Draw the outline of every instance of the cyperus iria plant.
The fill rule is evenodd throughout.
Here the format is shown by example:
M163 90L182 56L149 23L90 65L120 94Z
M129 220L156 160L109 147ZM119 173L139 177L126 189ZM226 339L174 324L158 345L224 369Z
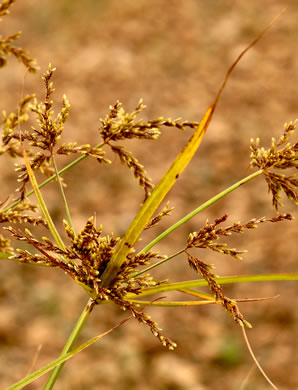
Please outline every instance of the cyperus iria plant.
M137 117L145 107L141 99L133 113L127 113L119 101L110 107L110 112L102 119L98 130L99 140L97 145L79 145L75 142L63 144L60 139L69 115L70 103L64 95L60 112L55 116L52 99L54 91L52 79L55 69L50 65L44 74L45 98L39 102L34 95L22 97L15 112L3 115L1 155L6 154L13 158L23 158L23 164L15 164L19 182L18 197L12 201L10 195L1 204L0 220L5 226L6 233L0 235L1 258L16 262L48 267L60 268L80 286L84 289L89 299L68 340L59 358L13 385L8 389L20 389L51 370L52 372L44 389L52 389L64 362L114 329L109 330L77 348L73 347L92 310L112 301L141 323L146 325L162 344L171 351L176 347L176 343L163 334L157 323L144 311L144 306L180 306L210 304L218 304L242 327L252 327L238 308L236 301L226 296L221 285L225 283L236 283L255 280L255 276L221 278L215 275L211 265L195 255L195 248L204 248L239 259L245 251L231 248L224 242L217 241L233 234L243 233L248 229L255 229L262 223L288 221L293 219L292 215L280 212L282 192L293 202L297 203L297 180L290 170L297 167L298 144L291 141L295 131L296 121L286 124L279 140L272 139L272 145L267 149L260 146L260 140L251 140L251 168L256 168L254 172L234 184L204 203L173 225L136 253L135 245L144 230L154 228L162 218L171 213L173 209L167 203L158 214L154 215L165 197L197 150L212 118L215 108L231 72L245 52L260 39L270 25L248 48L243 51L228 71L225 79L213 103L207 110L200 122L195 122L158 118L144 122ZM132 172L144 191L144 202L123 237L115 237L112 232L104 237L101 226L97 226L93 217L89 218L78 233L73 223L65 194L62 174L87 157L95 158L101 166L112 162L106 158L106 149L110 149ZM151 249L159 242L180 226L218 200L259 175L264 175L277 215L269 217L255 218L243 223L238 222L223 226L229 217L224 213L212 222L207 221L201 229L190 233L183 248L174 254L163 255ZM158 139L161 129L166 126L182 130L191 129L192 136L158 184L154 186L141 164L120 142L129 139ZM150 275L150 270L174 258L181 253L185 254L186 263L199 275L198 279L173 283L157 280ZM66 215L63 225L68 239L64 243L59 232L60 224L54 224L40 190L53 179L60 187ZM24 50L11 45L20 35L16 34L6 38L0 37L0 66L7 65L7 55L12 54L32 72L36 70L35 62ZM171 291L180 291L186 295L195 296L197 300L173 302L157 300L158 294ZM258 280L298 280L298 274L258 275ZM75 160L59 171L56 162L57 155L80 155ZM48 231L48 236L40 236L21 225L25 224L40 225ZM14 0L4 0L0 6L0 16L6 15ZM29 130L25 124L31 114L36 117L36 126ZM38 184L35 175L36 171L48 177L44 182ZM197 290L202 286L209 286L210 294ZM33 204L29 199L34 192L39 203ZM31 191L26 191L29 183L34 187ZM42 211L39 216L33 216L32 212ZM18 246L19 240L22 244L22 250ZM144 300L148 296L152 296L151 300ZM115 326L122 325L127 319ZM12 227L17 222L18 228Z

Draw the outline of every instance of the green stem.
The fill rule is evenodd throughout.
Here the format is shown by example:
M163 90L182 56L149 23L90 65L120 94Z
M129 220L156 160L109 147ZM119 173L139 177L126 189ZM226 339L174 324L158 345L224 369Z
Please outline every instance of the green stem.
M156 267L166 262L184 252L184 247L183 249L169 256L148 267L143 270L136 273L129 277L131 278L135 278L142 274L147 272Z
M60 355L61 358L66 355L72 348L77 339L81 332L91 312L95 304L94 300L90 298L83 311L80 316L67 341ZM53 370L43 390L51 390L53 387L65 363L62 363Z
M140 254L146 252L171 233L189 220L196 215L217 201L236 189L243 184L253 179L263 173L263 170L258 170L252 174L242 179L226 189L213 197L191 212L178 221L158 236L145 247L137 254Z
M58 172L59 174L60 175L64 173L80 162L88 157L88 156L89 155L85 154L73 161L67 165ZM40 184L39 183L39 188L43 188L46 185L52 181L57 177L56 173L50 177ZM21 201L20 199L7 206L4 210L3 208L2 212L4 213L17 206ZM34 192L34 190L32 190L25 194L25 198L31 196ZM100 143L94 148L101 148L104 144L105 143Z
M272 281L294 281L298 280L298 273L290 273L288 274L268 274L262 275L258 274L254 275L240 275L236 276L216 277L215 279L220 285L224 284L243 283L259 282ZM138 295L129 292L126 296L126 299L129 300L141 297L177 290L183 290L191 288L199 287L208 286L208 282L204 279L199 279L195 280L190 280L181 282L171 283L165 283L158 286L145 289Z
M148 223L150 219L165 197L189 163L200 145L206 131L211 120L214 110L214 105L211 105L207 110L198 126L195 130L191 137L176 158L170 167L158 183L151 194L146 200L133 220L117 246L107 266L101 276L101 286L106 287L113 281L130 250L134 245L142 232Z
M211 301L212 300L206 301L208 300L198 301L176 301L156 302L137 300L137 299L135 300L129 300L129 302L142 306L146 306L165 307L170 307L191 306L195 306L213 304L217 303L215 300Z
M75 232L71 217L70 212L66 198L59 172L57 168L56 160L55 159L54 154L52 157L52 161L55 171L56 176L58 180L62 197L63 199L65 210L67 217L69 225L72 229L74 233Z
M5 389L7 390L19 390L23 388L28 385L55 368L58 364L62 364L74 356L87 348L116 329L122 325L129 320L133 316L131 315L114 326L106 331L94 337L83 344L74 349L73 349L62 357L58 358L32 373L10 386Z
M45 202L43 198L35 177L34 173L31 167L25 151L24 152L24 157L28 174L34 191L38 201L40 207L46 221L48 225L48 227L55 241L60 249L62 250L64 249L64 245L62 240L60 236L50 215Z

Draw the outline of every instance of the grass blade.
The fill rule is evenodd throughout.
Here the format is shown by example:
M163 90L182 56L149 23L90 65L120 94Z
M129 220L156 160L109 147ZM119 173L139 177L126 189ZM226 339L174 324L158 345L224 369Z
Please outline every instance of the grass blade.
M24 155L24 159L29 177L33 188L35 193L41 209L45 219L47 221L49 229L53 237L59 248L63 250L64 249L64 245L62 240L56 228L50 215L48 210L41 193L34 174L32 169L26 152L24 148L23 150Z
M294 281L298 280L298 273L286 273L288 274L283 274L247 275L220 277L218 277L215 279L220 285L225 284L229 284L253 282L278 281ZM127 294L126 299L132 299L136 297L140 297L172 291L177 290L183 290L191 288L198 287L208 286L207 280L200 279L196 280L187 281L172 283L165 283L157 287L148 288L137 295L133 294Z
M262 174L263 170L258 170L252 174L240 180L208 200L185 216L178 221L163 232L143 248L138 254L140 254L148 251L160 241L166 237L175 230L184 224L192 218L222 198L238 188L245 183L249 181ZM147 270L142 271L146 272Z
M126 257L130 249L135 243L152 216L160 204L177 180L184 169L188 164L194 155L200 144L210 122L215 107L211 105L204 115L198 127L190 139L167 172L160 181L142 207L126 232L119 244L113 257L109 263L101 279L104 286L108 285L110 281L114 278L120 266Z
M45 374L52 370L57 366L65 362L74 356L78 353L87 348L103 337L110 333L130 319L132 317L128 317L120 322L116 325L105 332L91 339L65 355L55 360L38 370L19 381L12 385L5 390L17 390L21 389L34 381Z

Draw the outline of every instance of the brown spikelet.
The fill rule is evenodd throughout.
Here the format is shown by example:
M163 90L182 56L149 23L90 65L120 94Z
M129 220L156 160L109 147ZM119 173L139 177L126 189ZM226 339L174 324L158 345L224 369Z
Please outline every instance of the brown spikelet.
M150 195L151 191L154 187L152 183L151 184L151 180L147 175L146 177L146 172L143 165L139 163L137 159L132 155L132 153L127 151L124 147L112 145L110 143L111 149L112 151L119 156L121 163L125 165L130 169L132 170L136 179L138 179L139 184L143 189L144 187L145 195L145 199Z
M32 95L28 95L21 99L20 103L15 112L11 112L8 116L5 111L2 114L2 144L0 148L0 155L7 153L12 157L23 157L23 152L21 146L21 142L23 139L22 135L19 132L18 126L26 122L29 118L28 112L29 110L28 106L31 103L35 96L33 93ZM28 149L26 154L30 155L30 151Z
M294 133L295 132L297 120L296 121L285 124L283 134L277 142L273 137L272 140L271 147L267 150L260 146L260 139L251 140L251 167L257 167L263 170L268 187L268 191L272 194L272 201L274 208L278 211L279 206L282 206L280 193L284 192L287 197L296 204L298 204L298 194L296 189L298 185L298 180L295 175L289 175L281 174L279 170L284 170L294 168L298 169L298 143L293 143L287 142Z
M20 38L21 32L16 33L11 35L3 39L3 38L0 34L0 68L6 65L8 61L7 62L7 57L11 54L15 56L19 62L22 62L28 70L30 72L35 73L37 69L36 63L34 59L29 56L28 52L21 48L17 47L12 44L15 41ZM3 0L0 5L0 23L1 21L1 17L9 14L10 10L9 9L13 4L17 0Z
M224 295L222 289L216 280L216 275L210 270L214 268L214 265L207 264L195 257L191 255L186 251L185 252L187 256L189 265L193 269L204 278L207 282L210 289L214 295L217 302L224 307L227 312L232 316L237 323L243 326L244 325L251 327L251 325L246 321L241 313L238 308L236 302L232 300Z
M139 323L146 325L149 327L153 335L158 338L162 345L170 350L174 350L177 346L177 344L167 337L163 335L162 330L159 328L157 323L152 320L150 316L137 308L137 306L116 296L110 298L123 309L121 310L128 310L132 313L133 317L137 319Z
M281 214L277 216L272 218L268 218L264 217L258 219L254 218L245 223L242 224L239 222L227 227L223 228L218 228L218 225L226 221L228 217L226 213L221 217L216 219L212 225L207 221L204 227L197 232L190 233L188 237L187 243L185 249L196 248L208 248L219 253L229 255L237 259L242 260L241 254L246 253L246 250L238 250L234 248L227 248L227 243L219 243L213 242L218 240L222 236L229 236L233 233L243 233L247 229L253 229L257 228L259 224L266 222L279 222L285 220L291 220L294 218L289 214Z
M156 226L161 220L163 217L171 214L171 210L172 212L174 209L174 207L169 208L169 203L168 201L166 205L159 214L152 218L146 226L144 230L146 230Z
M158 138L160 134L162 126L173 127L183 130L187 127L194 129L198 126L199 122L182 121L179 119L173 120L169 118L165 119L161 117L144 122L136 119L137 115L146 108L141 98L136 108L132 113L126 113L121 104L118 100L113 106L110 106L110 113L103 119L101 119L101 124L99 131L105 143L127 139L131 139L135 138L140 139L149 139L154 140Z

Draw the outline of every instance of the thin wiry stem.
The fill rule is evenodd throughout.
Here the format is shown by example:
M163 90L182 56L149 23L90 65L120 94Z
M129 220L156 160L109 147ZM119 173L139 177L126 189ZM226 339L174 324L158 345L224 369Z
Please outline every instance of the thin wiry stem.
M243 283L252 282L279 281L298 281L298 273L289 273L287 274L268 274L262 275L258 274L252 275L243 275L220 277L216 277L215 279L220 285L225 284ZM141 297L156 294L167 292L175 290L184 290L190 288L208 286L207 280L203 279L191 280L181 282L169 283L163 283L156 287L152 287L145 289L137 295L131 293L127 294L126 299L134 299L136 296Z
M154 306L163 307L194 306L212 304L218 304L218 301L213 297L207 298L207 299L199 301L148 301L144 301L136 299L132 299L128 301L143 306ZM264 297L259 298L249 298L237 299L233 299L234 302L253 302L274 299L275 297Z
M61 358L67 354L72 348L80 334L95 304L94 300L90 298L83 311L80 316L67 341L59 357ZM62 363L53 370L45 386L44 385L44 390L51 390L53 387L65 363Z
M60 170L58 171L59 175L61 175L82 161L88 157L87 153L82 155L70 163ZM55 173L43 182L38 185L38 188L41 189L52 181L57 177L56 173ZM12 203L4 209L1 211L4 212L4 213L17 206L21 201L20 199ZM25 196L26 198L31 196L34 192L34 190L30 190ZM94 148L101 148L104 144L105 143L100 143Z
M40 191L34 174L32 169L27 155L25 149L23 150L24 156L24 158L26 166L30 179L32 186L38 200L41 209L45 219L47 222L50 231L55 240L55 241L60 249L63 250L64 248L64 244L61 238L51 217L45 202Z
M65 194L59 172L57 168L57 166L56 161L54 156L52 156L52 160L55 171L56 176L58 180L60 189L64 204L66 214L69 225L72 229L75 232L71 217L70 212Z
M17 382L7 388L6 390L19 390L23 388L28 385L55 368L59 364L65 363L68 360L74 356L87 348L125 323L133 317L131 315L118 323L114 326L106 331L94 337L78 347L64 355L46 365Z
M278 390L278 388L277 388L266 374L259 363L255 356L248 339L245 328L242 325L242 330L243 336L245 340L247 347L252 358L257 367L263 376L273 389Z
M146 252L171 233L175 230L181 226L193 217L201 212L219 200L245 183L249 181L262 174L264 170L258 170L252 174L242 179L234 184L213 197L185 216L178 221L158 236L153 240L145 247L137 254L140 254Z
M210 301L205 300L201 301L176 301L156 302L137 300L130 300L129 302L139 305L144 306L168 307L192 306L196 306L212 304L218 303L214 300L215 301L208 300Z
M131 278L135 278L147 272L164 263L170 260L175 257L184 252L184 249L181 250L163 259L152 265L137 273L131 276Z

